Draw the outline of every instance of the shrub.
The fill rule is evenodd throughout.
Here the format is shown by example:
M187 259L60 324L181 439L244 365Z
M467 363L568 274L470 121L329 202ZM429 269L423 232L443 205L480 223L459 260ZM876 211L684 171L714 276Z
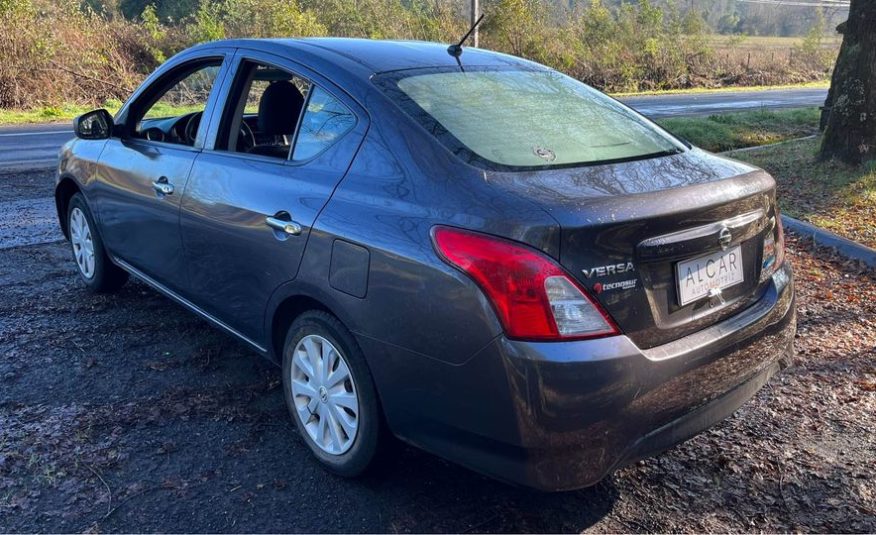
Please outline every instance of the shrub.
M190 35L198 42L233 37L288 37L325 35L326 29L310 10L302 10L295 0L288 0L281 2L274 0L202 0L193 18L188 26Z
M126 96L142 76L141 69L149 67L149 50L143 44L142 28L125 21L107 18L73 0L0 0L0 107L27 107L61 104L65 102L101 102L108 98Z
M68 103L99 104L109 99L124 99L143 77L176 52L198 42L235 37L347 36L381 39L417 39L449 43L457 41L468 28L468 0L182 0L174 3L157 0L0 0L0 108L34 108ZM579 0L571 4L554 0L481 0L482 9L487 15L480 32L481 46L539 61L606 91L631 91L681 88L705 85L743 85L796 82L824 78L836 50L823 44L824 18L819 19L788 60L780 61L770 56L755 66L743 50L743 37L726 41L737 54L716 54L708 25L695 11L683 12L670 0L635 0L611 7L601 0Z

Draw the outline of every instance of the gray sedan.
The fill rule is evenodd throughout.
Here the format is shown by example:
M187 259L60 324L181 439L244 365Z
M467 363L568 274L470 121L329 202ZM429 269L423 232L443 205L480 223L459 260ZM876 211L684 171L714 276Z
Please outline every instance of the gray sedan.
M58 216L83 282L94 292L112 292L133 275L251 346L281 367L286 403L303 439L318 460L335 473L354 477L370 466L392 436L496 478L549 491L589 486L622 465L666 449L729 415L766 383L793 349L795 320L792 272L786 261L774 179L760 169L699 150L599 92L546 67L514 57L468 47L460 56L437 44L340 39L220 41L194 47L167 61L138 88L114 118L102 109L81 116L73 124L77 137L62 148L56 193Z

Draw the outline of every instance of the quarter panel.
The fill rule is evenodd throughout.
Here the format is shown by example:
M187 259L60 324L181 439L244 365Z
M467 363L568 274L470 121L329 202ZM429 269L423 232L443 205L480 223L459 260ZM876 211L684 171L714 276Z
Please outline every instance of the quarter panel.
M339 237L370 250L368 292L364 298L344 301L356 333L441 361L457 364L464 363L502 331L491 305L473 281L464 274L440 260L433 247L430 232L435 225L453 225L523 241L542 250L559 253L559 228L547 213L526 200L494 190L485 182L483 172L462 163L414 124L395 116L397 109L384 109L381 96L368 102L373 124L351 168L316 223L300 275L335 293L327 278L332 240Z

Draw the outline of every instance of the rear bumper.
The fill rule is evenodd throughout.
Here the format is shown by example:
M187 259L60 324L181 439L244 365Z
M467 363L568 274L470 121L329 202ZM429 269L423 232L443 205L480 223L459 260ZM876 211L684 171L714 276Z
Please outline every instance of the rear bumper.
M590 486L624 464L659 452L689 438L726 417L757 392L781 366L782 358L792 353L796 324L791 267L785 264L758 303L735 316L695 334L645 351L623 336L567 343L527 343L498 338L463 366L449 366L395 353L389 378L382 372L375 373L390 427L401 438L492 477L543 490L556 491ZM416 375L417 392L383 383L398 383L411 373Z

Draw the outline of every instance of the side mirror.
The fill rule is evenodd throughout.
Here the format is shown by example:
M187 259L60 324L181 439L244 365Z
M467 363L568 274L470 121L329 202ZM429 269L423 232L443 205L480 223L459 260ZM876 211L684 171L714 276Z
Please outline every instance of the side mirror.
M78 138L94 140L97 139L107 139L112 136L114 123L113 118L107 110L103 109L100 109L88 112L74 119L73 124L73 131Z

